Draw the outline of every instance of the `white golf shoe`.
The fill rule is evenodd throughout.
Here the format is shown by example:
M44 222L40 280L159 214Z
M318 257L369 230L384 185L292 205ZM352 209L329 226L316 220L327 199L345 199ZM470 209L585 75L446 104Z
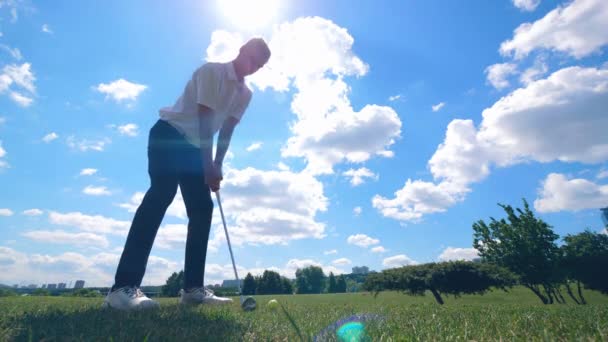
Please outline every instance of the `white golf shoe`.
M112 308L122 310L132 310L155 309L160 307L159 303L149 298L137 287L123 287L110 292L106 297L102 306L104 308Z
M233 300L229 298L219 297L214 295L212 291L204 287L196 288L187 291L182 289L180 292L180 296L179 303L182 305L196 305L200 304L217 305L224 305L229 304L233 302Z

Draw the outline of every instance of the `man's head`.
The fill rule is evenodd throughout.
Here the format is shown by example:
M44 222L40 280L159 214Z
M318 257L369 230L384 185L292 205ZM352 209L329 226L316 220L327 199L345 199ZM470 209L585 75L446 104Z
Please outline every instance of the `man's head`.
M237 72L242 77L250 75L254 73L267 63L270 57L271 53L265 41L260 38L252 38L241 47L236 61L237 67Z

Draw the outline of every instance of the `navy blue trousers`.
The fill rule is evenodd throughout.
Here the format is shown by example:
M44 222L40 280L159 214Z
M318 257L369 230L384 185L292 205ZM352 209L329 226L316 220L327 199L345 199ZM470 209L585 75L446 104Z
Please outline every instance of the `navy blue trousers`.
M165 121L159 120L150 130L148 145L148 171L151 184L135 214L116 273L113 289L125 286L140 286L144 275L149 255L158 230L167 209L174 199L179 184L189 220L185 252L184 288L198 287L203 286L206 254L213 209L213 205L209 187L205 184L201 151L186 140L175 128Z

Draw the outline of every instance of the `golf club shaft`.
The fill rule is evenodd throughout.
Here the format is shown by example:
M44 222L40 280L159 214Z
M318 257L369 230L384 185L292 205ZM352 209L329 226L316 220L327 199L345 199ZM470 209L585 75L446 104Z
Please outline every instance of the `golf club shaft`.
M233 254L232 250L229 236L223 211L222 205L221 203L219 190L215 192L223 224L224 229L229 250L234 271L234 272L237 282L240 298L242 304L243 300L240 283Z

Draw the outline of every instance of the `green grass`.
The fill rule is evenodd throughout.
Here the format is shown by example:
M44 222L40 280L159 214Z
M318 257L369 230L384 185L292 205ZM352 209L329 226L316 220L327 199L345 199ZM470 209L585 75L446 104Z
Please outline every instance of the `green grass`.
M446 303L443 307L435 303L432 296L414 297L393 292L381 293L377 298L367 293L323 295L297 295L257 296L258 308L255 312L243 312L238 305L238 298L231 307L203 307L184 309L178 306L176 298L160 298L161 309L157 311L128 313L100 309L102 298L16 297L0 298L0 341L165 341L169 340L226 341L237 340L252 341L269 340L274 341L299 340L297 333L281 310L269 310L264 304L273 297L284 306L296 323L305 339L310 339L335 321L356 314L375 314L382 318L367 324L366 328L373 341L458 341L481 340L608 341L608 297L589 291L584 292L590 305L580 306L572 304L543 305L529 290L516 288L509 292L495 291L483 296L463 296L459 298L444 298Z

